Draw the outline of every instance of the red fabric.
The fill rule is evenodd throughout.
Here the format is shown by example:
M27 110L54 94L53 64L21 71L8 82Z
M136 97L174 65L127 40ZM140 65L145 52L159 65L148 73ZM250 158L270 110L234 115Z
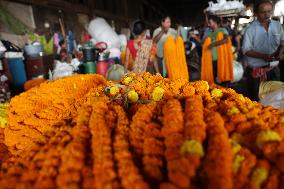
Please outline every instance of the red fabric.
M137 59L136 58L137 53L138 49L136 49L134 44L134 40L129 40L127 43L127 47L129 50L132 56L133 60ZM138 46L140 47L141 46L141 42L138 42Z
M274 67L268 67L266 68L253 68L252 75L253 78L260 78L261 81L266 81L267 79L267 72L271 71Z

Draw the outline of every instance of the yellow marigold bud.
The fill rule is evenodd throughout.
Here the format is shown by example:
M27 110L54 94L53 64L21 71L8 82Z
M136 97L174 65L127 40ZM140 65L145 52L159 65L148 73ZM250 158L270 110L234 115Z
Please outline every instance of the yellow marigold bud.
M130 73L129 76L133 78L137 76L137 74L135 73ZM147 74L147 73L148 72L144 73Z
M114 86L110 88L110 95L112 96L116 96L119 92L120 91L119 88L120 87Z
M240 155L236 155L236 157L234 159L232 167L233 171L234 174L235 172L235 175L238 171L242 163L245 159L245 157Z
M278 133L274 131L270 130L265 130L267 131L261 131L257 136L256 140L256 144L260 149L264 143L269 142L278 142L282 141L282 139Z
M158 86L159 87L155 87L152 93L152 98L154 101L158 101L162 99L165 91L163 88Z
M195 140L189 140L185 141L181 147L181 149L180 150L182 154L187 154L185 153L200 155L198 156L202 157L204 156L204 152L203 147L201 143Z
M268 171L266 169L262 168L256 168L253 172L252 177L253 178L251 178L254 183L258 186L260 187L265 180L266 182L266 180L268 176Z
M239 133L233 133L231 137L231 141L234 143L241 144L243 140L243 136Z
M2 117L0 117L0 126L2 129L5 128L6 124L7 123L6 118Z
M214 88L211 92L211 96L214 98L221 98L223 95L223 93L221 89Z
M123 84L127 85L131 83L133 79L131 78L133 77L125 77L123 80Z
M231 116L236 114L240 113L239 109L238 108L234 106L235 107L230 108L227 112L227 115Z
M241 149L242 148L239 144L234 141L231 140L231 142L232 150L233 154L237 154Z
M139 98L137 92L136 94L135 90L131 90L130 92L129 90L127 97L129 98L127 99L131 101L129 102L135 103L133 102L137 102Z
M280 117L280 122L283 123L284 123L284 116Z

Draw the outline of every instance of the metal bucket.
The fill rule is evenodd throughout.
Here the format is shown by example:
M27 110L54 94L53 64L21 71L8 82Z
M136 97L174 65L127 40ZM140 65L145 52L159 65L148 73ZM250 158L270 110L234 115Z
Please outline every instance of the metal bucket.
M84 69L84 73L89 74L95 74L96 72L96 64L93 62L87 62L83 64Z

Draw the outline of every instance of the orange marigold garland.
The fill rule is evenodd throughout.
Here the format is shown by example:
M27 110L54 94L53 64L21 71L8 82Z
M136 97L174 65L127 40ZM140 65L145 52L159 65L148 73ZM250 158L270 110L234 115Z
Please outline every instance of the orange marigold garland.
M105 119L105 115L108 111L108 105L107 101L103 100L97 100L93 102L93 111L90 120L90 125L92 137L92 150L94 160L93 161L93 170L95 181L95 188L119 188L118 177L114 168L114 164L112 150L111 130L107 125L107 120Z
M164 145L162 139L161 141L161 136L160 125L159 125L155 123L150 123L146 125L145 132L145 137L143 147L143 157L142 161L143 161L145 175L149 178L155 180L160 181L163 179L163 175L162 171L163 165Z
M266 189L275 189L279 188L280 184L279 176L280 178L280 172L277 168L273 167L273 169L272 167L268 178L266 183L265 183L263 188Z
M251 175L250 181L248 185L248 187L253 189L262 188L263 184L264 185L268 178L270 170L270 163L269 165L268 161L264 160L260 159L262 160L258 160L257 165L255 166Z
M190 180L190 184L192 185L192 181L196 174L197 169L200 165L201 161L201 159L204 155L203 147L202 145L206 137L206 125L204 121L203 120L203 102L201 97L197 95L193 95L195 96L188 97L186 100L185 112L184 113L185 117L185 121L184 136L186 141L183 144L181 148L181 152L185 158L185 160L183 160L188 162L187 173L188 179Z
M242 189L249 181L249 176L252 171L253 168L256 164L257 159L256 158L249 150L245 148L241 148L238 154L235 156L233 166L234 176L234 188L237 189ZM238 165L234 165L234 164L236 164ZM234 167L237 166L236 168Z
M18 150L24 150L32 145L32 141L38 138L53 125L65 119L69 119L77 115L78 101L81 103L85 96L91 88L99 87L107 84L103 77L96 75L77 75L75 76L68 77L51 82L42 83L39 88L34 88L13 98L11 101L8 114L8 120L7 129L5 129L5 143L10 149L14 148L17 150L11 150L12 153L16 154Z
M37 179L33 188L39 189L42 188L55 188L56 186L56 178L58 173L59 163L64 159L61 159L63 155L63 151L66 146L66 145L72 138L68 132L69 128L68 130L59 132L55 139L54 140L50 140L50 145L44 147L52 148L50 149L49 149L45 155L45 158L42 164L42 166L38 174ZM70 175L68 175L66 179L69 178L70 180Z
M128 129L129 122L124 111L123 110L120 106L114 106L113 108L117 115L117 125L115 130L114 147L114 153L115 159L117 162L118 172L121 182L122 186L126 189L130 189L134 188L141 189L147 189L149 188L148 184L144 181L142 176L139 174L139 170L135 165L133 161L133 157L131 153L129 147L130 149L129 143L127 137L129 133L129 127Z
M184 141L183 130L184 132L184 124L182 108L180 103L177 99L172 99L165 104L163 108L163 115L164 115L163 119L162 136L164 137L165 145L166 149L165 156L167 162L167 166L168 176L169 182L175 185L179 188L188 188L190 184L186 172L189 165L185 158L180 154L180 149ZM164 183L159 187L163 187Z
M214 189L233 189L233 179L232 174L233 176L232 167L233 155L229 141L228 135L224 127L224 122L222 118L219 113L211 112L206 114L206 118L208 138L208 146L206 154L207 154L204 161L204 168L206 175L207 184L207 188Z
M24 93L13 99L8 114L8 126L5 130L5 143L9 145L10 154L1 160L0 179L0 188L95 188L111 187L116 188L182 188L242 188L278 188L283 185L284 159L284 111L264 106L252 101L230 89L225 89L216 85L209 86L207 82L201 81L188 83L181 80L174 81L146 73L142 75L131 73L123 78L122 83L108 82L101 77L94 75L78 75L43 84ZM134 96L129 96L129 91L133 91ZM206 147L206 154L202 151ZM123 106L130 102L129 106Z
M134 151L137 155L142 155L143 153L143 146L145 134L145 125L146 125L151 122L152 115L155 109L157 104L155 103L149 103L151 104L143 105L137 110L137 111L133 118L132 122L130 126L130 139L131 145Z
M89 120L91 114L92 108L89 106L84 106L80 111L77 119L77 123L72 130L71 135L73 139L66 147L63 152L61 161L65 163L61 164L57 178L57 186L61 188L66 188L75 187L79 188L82 181L83 180L81 176L81 170L84 168L86 156L86 148L87 142L90 137Z

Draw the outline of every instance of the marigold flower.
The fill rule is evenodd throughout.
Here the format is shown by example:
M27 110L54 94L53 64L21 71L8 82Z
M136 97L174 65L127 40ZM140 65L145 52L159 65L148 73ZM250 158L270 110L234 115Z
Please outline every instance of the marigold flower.
M165 91L164 89L158 86L159 87L155 87L152 93L152 98L154 101L158 101L162 99Z
M134 91L136 90L132 90L128 92L127 96L130 101L130 102L134 103L138 101L139 98L137 93Z
M257 135L256 142L256 146L257 144L258 148L261 148L264 143L269 142L278 142L282 141L282 139L278 133L274 131L270 130L265 130L267 131L262 131Z

